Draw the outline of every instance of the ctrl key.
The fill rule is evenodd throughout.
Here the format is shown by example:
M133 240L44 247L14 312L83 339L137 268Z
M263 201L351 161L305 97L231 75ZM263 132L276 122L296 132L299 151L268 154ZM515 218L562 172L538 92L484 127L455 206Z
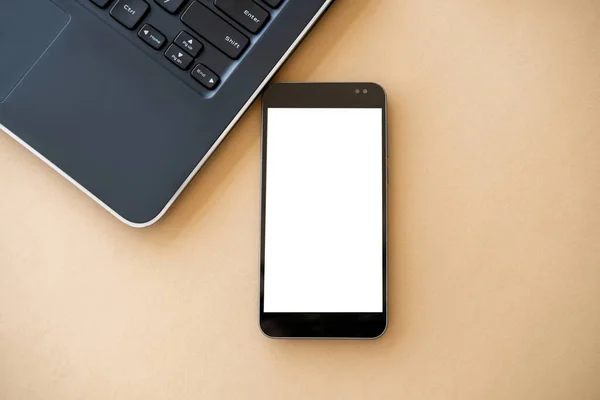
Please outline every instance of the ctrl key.
M218 75L202 64L198 64L192 69L191 76L205 87L210 90L214 89L219 83L219 79Z
M172 44L173 45L169 46L165 53L165 57L171 61L175 65L184 70L186 70L192 62L193 58L186 53L176 45Z
M117 1L110 10L110 15L120 23L129 29L133 29L145 15L149 11L149 6L144 0L117 0Z

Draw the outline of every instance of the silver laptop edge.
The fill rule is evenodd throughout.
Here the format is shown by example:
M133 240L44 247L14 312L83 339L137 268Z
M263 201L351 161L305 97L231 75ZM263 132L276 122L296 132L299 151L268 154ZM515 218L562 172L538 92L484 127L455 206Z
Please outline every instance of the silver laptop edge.
M327 0L288 49L245 104L224 131L182 184L165 206L156 217L149 221L144 223L134 223L124 218L107 205L54 164L12 132L0 122L0 129L4 130L7 134L40 159L100 205L120 221L134 228L142 228L150 226L160 220L212 154L237 122L257 97L265 86L299 44L333 0Z

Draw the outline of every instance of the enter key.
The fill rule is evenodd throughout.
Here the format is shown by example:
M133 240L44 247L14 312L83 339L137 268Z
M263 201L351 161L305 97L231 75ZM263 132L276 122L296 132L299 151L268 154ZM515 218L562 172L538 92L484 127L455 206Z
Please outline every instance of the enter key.
M259 32L268 20L270 16L268 12L251 0L215 0L215 6L241 25L253 33Z

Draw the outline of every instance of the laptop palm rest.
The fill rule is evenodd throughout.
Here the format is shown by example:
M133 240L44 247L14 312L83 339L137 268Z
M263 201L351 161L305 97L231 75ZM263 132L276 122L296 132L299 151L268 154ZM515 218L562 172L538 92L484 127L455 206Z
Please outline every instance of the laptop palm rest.
M4 101L39 59L58 36L70 20L70 16L50 0L20 0L16 1L0 1L0 61L0 102ZM15 35L20 35L17 41Z

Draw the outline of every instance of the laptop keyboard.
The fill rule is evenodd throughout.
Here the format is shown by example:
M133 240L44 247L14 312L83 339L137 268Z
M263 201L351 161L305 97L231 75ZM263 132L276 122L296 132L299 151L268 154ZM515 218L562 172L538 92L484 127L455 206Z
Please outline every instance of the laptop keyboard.
M232 63L241 57L249 47L256 35L260 33L274 16L273 15L285 0L142 0L88 0L105 11L124 28L137 33L137 38L154 50L163 54L176 70L188 72L189 84L198 85L209 91L215 90L223 79L215 70L224 70L223 66L228 63L212 51L210 58L203 55L207 47L215 48ZM153 13L168 13L170 25L168 29L148 20ZM180 24L179 28L174 30L172 24ZM176 32L171 38L166 32ZM162 17L155 20L166 21Z

